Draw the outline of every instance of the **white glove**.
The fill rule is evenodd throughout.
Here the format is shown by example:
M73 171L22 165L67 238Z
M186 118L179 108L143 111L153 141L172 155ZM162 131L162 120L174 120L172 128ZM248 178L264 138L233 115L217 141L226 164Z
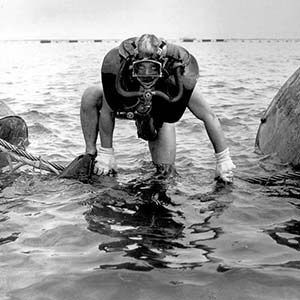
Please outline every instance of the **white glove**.
M94 174L99 175L108 175L115 172L117 167L113 148L104 148L100 146L98 150L97 156L94 168Z
M230 156L229 149L230 148L227 148L221 152L217 153L215 153L216 161L216 166L215 179L220 179L224 181L224 182L231 183L233 182L233 171L236 167L233 163Z

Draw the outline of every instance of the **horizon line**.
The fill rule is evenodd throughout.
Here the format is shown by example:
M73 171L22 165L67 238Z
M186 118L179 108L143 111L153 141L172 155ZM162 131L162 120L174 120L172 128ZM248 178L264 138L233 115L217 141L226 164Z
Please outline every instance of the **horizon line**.
M296 38L281 37L277 38L271 37L262 37L264 38L257 37L245 38L241 37L237 38L211 38L207 37L203 38L189 37L180 37L176 38L170 38L165 40L177 40L194 42L209 41L224 41L245 40L295 40L299 40L300 42L300 37ZM5 38L5 39L0 38L0 41L70 41L68 42L77 41L119 41L126 40L123 38L15 38L9 39Z

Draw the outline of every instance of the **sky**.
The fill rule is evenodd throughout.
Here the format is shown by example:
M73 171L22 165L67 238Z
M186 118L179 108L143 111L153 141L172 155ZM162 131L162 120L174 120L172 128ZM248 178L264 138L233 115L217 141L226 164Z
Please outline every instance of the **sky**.
M170 38L180 38L184 37L197 38L209 38L213 39L220 38L300 38L300 0L0 0L0 39L120 39L147 33L153 33L161 37Z

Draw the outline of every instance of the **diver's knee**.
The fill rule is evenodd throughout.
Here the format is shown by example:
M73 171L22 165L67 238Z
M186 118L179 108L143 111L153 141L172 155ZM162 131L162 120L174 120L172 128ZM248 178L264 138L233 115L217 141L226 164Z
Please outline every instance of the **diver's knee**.
M98 86L90 86L92 87L88 87L84 92L81 99L81 106L86 107L92 107L96 106L97 107L101 107L102 105L103 97L103 93L102 89Z

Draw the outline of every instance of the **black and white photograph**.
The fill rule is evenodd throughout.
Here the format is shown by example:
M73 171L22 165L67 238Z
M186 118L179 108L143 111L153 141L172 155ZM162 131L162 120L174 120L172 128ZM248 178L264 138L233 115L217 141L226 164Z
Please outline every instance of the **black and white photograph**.
M0 300L300 300L300 0L150 0L0 0Z

